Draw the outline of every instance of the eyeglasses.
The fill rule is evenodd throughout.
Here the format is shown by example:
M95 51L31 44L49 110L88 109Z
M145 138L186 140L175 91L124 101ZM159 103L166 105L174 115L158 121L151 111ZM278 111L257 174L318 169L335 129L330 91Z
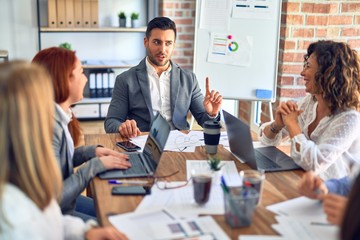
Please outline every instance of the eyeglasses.
M191 135L189 136L178 136L175 140L175 144L177 149L181 152L183 151L189 147L193 146L193 145L198 143L200 139L195 135Z
M158 188L158 189L163 190L175 189L180 188L187 186L189 182L190 182L192 178L190 178L184 183L176 183L172 182L164 181L159 182L158 179L155 179L155 183Z
M187 185L191 179L191 178L186 181L185 183L178 184L174 185L176 184L173 182L169 182L165 179L172 176L178 173L180 171L178 170L170 174L162 176L155 176L155 175L151 177L154 181L155 185L161 190L174 189L183 187ZM164 180L160 182L159 179L164 179Z

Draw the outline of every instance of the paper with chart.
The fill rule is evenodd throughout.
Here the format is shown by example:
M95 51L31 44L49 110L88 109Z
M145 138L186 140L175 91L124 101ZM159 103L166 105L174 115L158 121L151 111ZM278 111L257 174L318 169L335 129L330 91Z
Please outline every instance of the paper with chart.
M216 63L232 65L247 67L251 65L251 60L253 44L253 40L251 36L240 36L232 35L231 33L227 34L223 33L216 33L212 32L210 35L210 39L209 44L207 61L212 63Z
M254 19L273 19L275 15L275 10L273 0L235 0L233 1L232 12L232 16L233 18Z
M287 239L297 239L301 240L306 239L320 239L318 240L336 239L339 230L337 226L329 224L326 219L326 215L323 211L322 203L318 200L315 200L304 197L301 197L268 206L267 209L279 215L275 219L279 222L271 227Z
M129 239L174 239L180 239L188 237L195 237L203 239L229 239L229 238L213 218L209 216L186 219L181 219L175 214L165 208L153 209L151 210L115 215L109 217L109 220L112 225L120 231L124 232Z
M199 28L204 29L227 29L229 28L229 24L230 16L229 18L231 7L231 0L202 0L201 2L200 21Z

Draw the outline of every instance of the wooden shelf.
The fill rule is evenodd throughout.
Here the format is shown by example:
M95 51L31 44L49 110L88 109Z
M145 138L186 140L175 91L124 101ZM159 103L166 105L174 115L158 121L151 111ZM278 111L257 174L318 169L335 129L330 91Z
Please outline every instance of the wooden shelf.
M108 32L110 33L115 32L113 33L120 32L146 32L146 27L134 28L128 28L110 27L90 28L57 28L41 27L40 30L40 32L54 33L61 32L81 33L94 32Z

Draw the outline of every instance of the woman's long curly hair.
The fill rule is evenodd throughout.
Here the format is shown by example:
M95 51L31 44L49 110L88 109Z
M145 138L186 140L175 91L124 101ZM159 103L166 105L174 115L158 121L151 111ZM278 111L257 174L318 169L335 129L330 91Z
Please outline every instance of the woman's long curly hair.
M304 56L305 62L309 58L311 54L315 54L318 65L318 70L315 76L315 83L324 100L327 102L332 114L339 110L354 109L360 112L360 62L358 53L347 44L342 42L326 41L323 40L310 44L307 50L307 54Z

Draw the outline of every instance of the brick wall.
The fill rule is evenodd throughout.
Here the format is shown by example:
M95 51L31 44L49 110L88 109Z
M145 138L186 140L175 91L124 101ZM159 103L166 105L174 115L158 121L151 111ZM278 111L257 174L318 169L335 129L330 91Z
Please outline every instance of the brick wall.
M299 76L302 69L303 58L309 43L322 39L328 39L347 42L354 48L360 52L360 1L310 0L283 0L282 6L279 61L278 68L277 100L273 105L274 111L279 102L303 97L305 93L302 78ZM178 29L177 47L173 59L182 66L187 68L192 69L193 57L193 47L195 15L195 0L183 0L179 1L169 0L160 0L160 15L170 17L176 22ZM240 101L239 117L249 120L250 114L250 102ZM267 105L263 104L263 108L262 121L268 121L269 117L269 109Z
M159 8L160 12L159 15L168 17L173 20L176 24L177 28L177 34L176 45L175 49L173 53L172 60L180 65L181 67L189 69L193 69L194 38L195 14L196 4L196 0L182 0L178 1L172 0L162 0L158 2L160 4Z

